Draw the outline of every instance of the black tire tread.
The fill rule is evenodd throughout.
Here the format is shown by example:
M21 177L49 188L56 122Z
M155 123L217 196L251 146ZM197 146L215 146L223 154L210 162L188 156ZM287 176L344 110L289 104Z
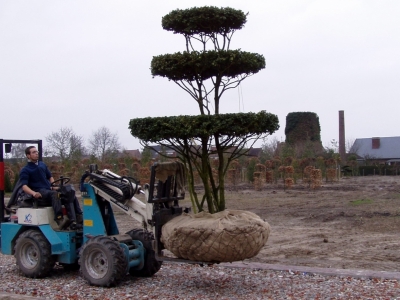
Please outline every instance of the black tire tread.
M118 242L112 240L106 236L97 236L88 240L83 246L80 252L80 256L79 260L80 270L82 277L86 279L90 285L100 286L105 287L115 286L122 279L126 273L127 265L127 261L125 257L124 251L121 247ZM86 250L91 247L100 247L111 255L112 260L111 264L112 268L111 273L104 278L98 279L92 278L88 272L87 272L84 260L86 259Z
M16 241L14 251L15 249L14 255L16 259L17 264L20 270L26 277L33 278L41 278L46 277L53 268L55 264L55 256L51 255L51 246L43 234L38 230L29 229L20 234ZM34 243L38 246L40 256L39 263L38 267L32 270L25 269L20 260L21 251L20 247L24 244L24 239L27 239Z
M130 235L133 240L139 240L143 245L146 251L145 258L144 266L141 270L137 270L132 268L128 271L132 276L141 277L151 277L161 269L162 261L156 260L155 256L155 252L152 245L152 241L155 239L153 233L148 231L144 229L137 228L125 233Z

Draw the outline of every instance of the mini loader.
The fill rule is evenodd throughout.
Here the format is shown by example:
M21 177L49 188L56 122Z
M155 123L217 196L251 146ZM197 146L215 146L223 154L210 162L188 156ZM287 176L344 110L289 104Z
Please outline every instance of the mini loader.
M14 255L19 269L26 277L37 278L48 276L56 262L67 268L80 268L80 272L89 284L99 286L114 286L128 273L134 276L151 276L159 270L163 260L183 262L200 263L167 257L163 255L163 245L160 240L162 226L171 219L190 210L179 207L179 200L184 199L183 182L185 174L183 165L179 162L155 163L151 168L150 183L141 187L134 178L117 175L109 170L98 170L96 165L91 165L86 173L82 176L80 184L83 206L83 228L75 230L59 229L55 221L52 207L40 207L33 199L31 207L19 207L15 205L18 192L14 190L8 205L4 208L4 200L0 201L1 218L0 239L1 252L6 255ZM124 234L119 233L113 209L116 208L142 223L141 228L134 229ZM62 186L68 183L69 178L63 177L54 183ZM145 196L145 203L133 196L142 192ZM162 173L166 180L160 182L158 173Z

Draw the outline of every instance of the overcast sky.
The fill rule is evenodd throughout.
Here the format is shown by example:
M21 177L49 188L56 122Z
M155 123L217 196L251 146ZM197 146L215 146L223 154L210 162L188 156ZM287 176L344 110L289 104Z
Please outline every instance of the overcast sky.
M152 78L149 67L153 56L185 50L184 38L162 29L161 18L172 10L209 5L239 9L249 14L245 27L235 33L231 48L263 54L266 60L266 68L243 81L241 89L225 94L222 100L221 113L268 111L279 116L280 128L273 136L283 141L286 116L291 112L315 112L320 118L322 144L327 147L332 139L338 140L338 110L345 110L346 141L357 138L400 136L400 1L353 0L287 1L283 0L209 1L197 0L131 1L59 1L55 0L39 1L0 0L0 139L43 139L46 147L45 137L63 127L69 127L87 140L93 132L103 126L118 134L121 144L127 149L140 149L139 141L132 137L128 129L129 120L133 118L198 114L197 104L174 83L160 77Z

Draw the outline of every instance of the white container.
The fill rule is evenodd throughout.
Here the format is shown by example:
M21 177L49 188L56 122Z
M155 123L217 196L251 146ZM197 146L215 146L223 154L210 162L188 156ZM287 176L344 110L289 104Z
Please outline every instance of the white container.
M38 209L30 208L18 208L17 212L18 220L18 224L27 225L37 225L50 224L54 218L54 212L52 207L46 207L42 208L36 208Z

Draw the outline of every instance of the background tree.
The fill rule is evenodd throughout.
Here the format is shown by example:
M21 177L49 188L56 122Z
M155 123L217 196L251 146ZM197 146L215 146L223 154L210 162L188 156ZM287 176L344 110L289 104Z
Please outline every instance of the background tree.
M258 164L258 159L256 158L251 158L248 160L248 164L246 169L247 173L247 180L251 183L253 183L254 179L254 174L256 166L257 162Z
M46 151L50 154L61 157L60 158L63 163L65 160L80 159L83 154L85 154L84 140L82 136L75 134L72 128L67 128L65 127L56 132L53 132L46 137L47 144Z
M25 150L27 146L25 143L17 143L12 145L11 153L13 158L22 159L26 159Z
M89 139L89 152L103 162L104 162L106 158L109 158L117 154L121 147L117 133L113 133L107 128L103 126L96 131L92 133L92 135Z
M230 162L247 153L249 148L260 138L275 131L279 128L277 116L264 111L257 113L220 114L220 99L227 90L235 88L246 78L258 72L265 67L265 58L259 54L230 49L231 41L234 32L242 28L247 20L247 15L241 11L230 8L202 7L183 10L174 10L162 18L162 28L184 37L186 48L184 52L156 56L152 58L151 67L152 75L168 78L188 93L198 106L200 115L156 118L134 119L129 122L132 135L141 139L144 146L149 146L149 143L156 143L176 151L188 169L189 191L194 211L201 211L205 202L210 213L225 210L225 198L224 189L225 175L229 167ZM194 175L197 171L204 186L204 197L200 200L194 188ZM210 162L210 156L219 158L215 173Z
M148 165L151 160L151 149L147 147L145 147L145 149L144 147L141 155L141 159L142 165Z
M6 169L4 171L4 190L6 193L10 193L13 191L14 183L13 181L15 176L14 173L11 168L7 168L6 166Z
M264 163L268 160L271 160L277 153L280 142L278 138L276 137L271 138L273 139L269 139L265 138L263 141L262 146L262 152L260 156L260 160L263 164Z
M362 144L356 143L356 139L349 139L347 140L346 141L346 152L348 153L355 154L357 155L360 149L361 145Z

